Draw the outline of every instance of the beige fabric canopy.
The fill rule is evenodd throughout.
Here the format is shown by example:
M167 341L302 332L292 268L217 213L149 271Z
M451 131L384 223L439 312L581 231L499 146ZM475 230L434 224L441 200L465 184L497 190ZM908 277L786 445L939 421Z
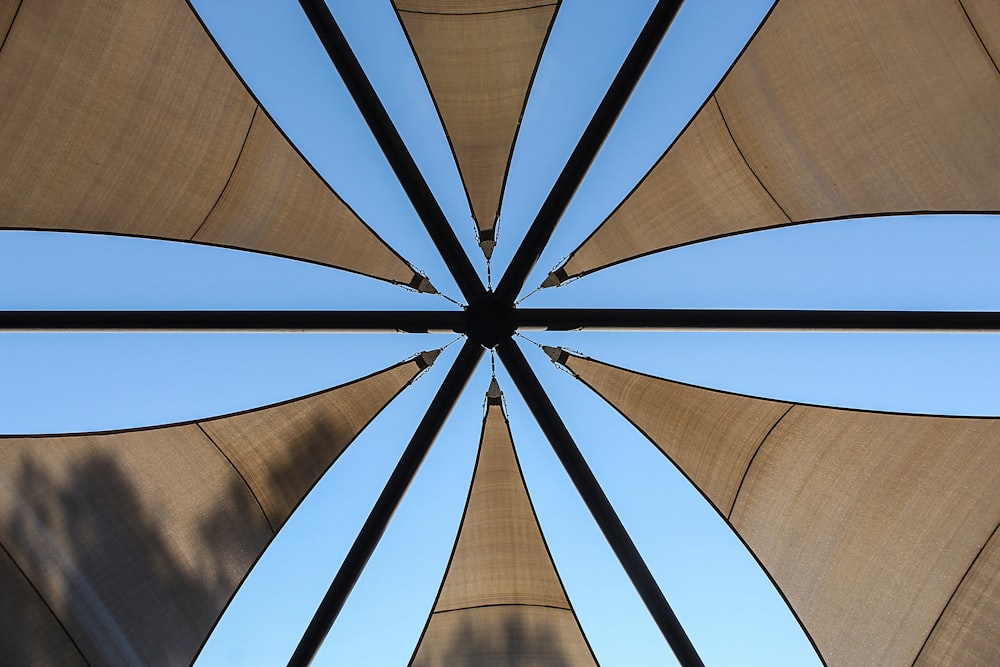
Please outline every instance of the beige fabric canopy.
M790 404L705 389L641 374L549 347L549 354L619 411L669 457L706 496L765 566L829 665L996 665L1000 658L1000 420L876 413Z
M494 378L489 393L477 461L464 514L445 576L429 619L410 663L416 667L493 666L532 664L569 666L597 664L557 573L534 512L513 445L499 387Z
M245 575L304 496L363 428L439 354L426 353L354 382L282 404L203 421L146 429L94 434L0 438L0 588L5 592L0 611L0 663L7 665L189 665Z
M436 104L457 161L479 234L481 247L490 258L495 242L495 228L510 159L531 83L558 4L555 0L393 0Z
M696 241L792 223L895 213L977 211L1000 212L1000 81L1000 13L992 0L917 0L902 2L883 0L780 0L713 95L631 194L544 283L548 286L633 258Z
M556 350L554 356L644 432L698 487L767 568L829 665L1000 665L1000 427L996 420L873 413L782 403L678 384ZM546 283L551 285L662 249L741 232L817 220L900 213L1000 211L1000 19L994 0L780 0L749 46L685 130L623 203ZM350 210L294 148L232 70L187 4L177 0L0 0L0 228L123 234L234 247L312 261L424 290L434 289ZM302 498L359 432L437 355L427 353L368 377L300 400L235 415L139 431L0 438L0 664L185 664L191 661L241 580ZM525 488L499 395L493 390L487 405L480 451L456 547L412 664L500 664L531 659L572 664L596 663L553 565ZM394 0L448 135L486 255L491 255L507 171L529 89L559 2L537 0Z
M0 154L0 228L100 232L206 243L305 259L429 291L429 283L367 227L318 175L281 133L230 67L187 4L178 0L78 1L67 3L26 0L0 3L0 34L9 31L0 53Z

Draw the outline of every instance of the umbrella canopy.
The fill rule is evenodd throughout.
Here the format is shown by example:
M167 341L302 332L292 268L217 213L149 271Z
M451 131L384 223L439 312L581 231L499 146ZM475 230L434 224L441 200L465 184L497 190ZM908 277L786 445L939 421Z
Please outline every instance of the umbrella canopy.
M549 357L620 412L689 478L761 562L827 664L994 664L1000 657L1000 459L1000 431L995 420L855 411L717 392L603 362L560 348L548 348ZM542 283L545 288L678 246L753 230L824 220L921 213L997 213L1000 164L1000 16L986 0L840 3L779 1L703 106L629 195ZM245 86L187 2L143 0L124 4L94 0L58 7L43 0L19 0L0 6L0 118L2 228L127 235L228 247L299 259L433 294L436 288L332 191ZM0 439L0 499L5 628L0 654L10 664L190 664L241 581L301 499L367 425L439 355L433 350L319 393L251 411L138 430ZM593 327L659 328L979 328L984 320L870 317L785 320L765 311L733 324L704 313L601 313L518 307L535 264L680 4L658 2L501 278L485 284L440 204L325 5L303 0L306 14L373 133L461 294L464 308L371 320L349 313L312 319L189 317L189 328L451 331L466 338L292 660L307 660L328 631L429 447L484 352L493 348L682 664L701 664L663 595L514 338L518 329ZM478 461L452 555L412 664L594 664L596 659L551 558L528 495L495 379L488 394ZM445 131L482 253L491 260L516 141L539 63L562 10L558 2L401 0L392 4ZM172 328L171 320L137 317L126 328ZM84 329L122 327L112 318L84 321ZM20 319L20 330L50 326Z

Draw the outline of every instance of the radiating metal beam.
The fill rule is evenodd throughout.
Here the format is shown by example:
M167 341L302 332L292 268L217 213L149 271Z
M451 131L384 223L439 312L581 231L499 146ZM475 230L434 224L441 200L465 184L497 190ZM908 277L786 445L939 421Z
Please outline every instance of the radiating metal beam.
M681 5L683 0L659 0L595 113L527 232L495 291L500 300L513 301L516 297L604 142L667 31Z
M517 344L509 338L497 347L500 358L593 516L682 667L704 667L702 662L684 630L603 491Z
M797 310L613 309L584 309L520 308L515 311L515 326L520 330L538 330L561 331L584 329L622 330L773 331L787 331L914 332L938 333L961 332L1000 332L1000 312L963 311L895 311Z
M808 310L521 308L513 311L514 326L521 331L623 330L706 331L912 332L920 333L1000 332L1000 312L974 311L876 311ZM469 333L470 327L494 324L485 320L476 324L477 308L466 311L332 311L306 310L226 311L0 311L0 332L108 332L223 333L342 332ZM497 337L510 335L506 328Z
M434 196L324 0L299 0L301 5L323 45L415 209L467 301L471 302L485 294L485 288Z
M423 417L317 610L288 663L289 667L305 667L311 663L382 536L392 516L476 366L484 352L482 346L466 341Z
M197 333L220 332L228 333L335 332L352 332L465 333L467 318L465 311L302 311L268 310L264 311L0 311L0 332L188 332Z

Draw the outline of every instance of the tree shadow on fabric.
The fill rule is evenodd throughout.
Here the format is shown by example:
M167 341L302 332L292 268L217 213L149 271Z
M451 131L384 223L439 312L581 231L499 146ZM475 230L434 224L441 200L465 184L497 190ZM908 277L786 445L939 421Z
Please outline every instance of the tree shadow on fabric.
M117 434L47 439L0 438L0 481L0 544L0 601L0 665L189 665L250 568L298 503L355 437L354 428L318 410L300 420L294 432L283 431L262 449L256 428L229 431L230 442L256 463L260 478L253 489L208 439L194 436L196 425Z
M188 665L228 598L256 554L245 554L234 560L247 562L240 572L229 551L246 549L269 534L260 531L260 539L247 539L241 524L263 519L243 516L247 503L224 498L241 493L235 485L218 493L221 501L193 521L177 521L178 505L150 506L142 491L109 453L76 456L68 479L37 463L28 455L23 455L16 476L17 506L4 517L4 543L71 635L88 662L94 665ZM19 626L20 613L5 606L0 655L15 665L68 664L63 656L73 653L65 642L43 647L32 627ZM143 478L144 483L157 483L155 474Z
M466 620L449 638L447 647L436 656L420 657L412 663L414 667L570 667L575 664L562 645L560 636L547 624L528 624L514 615L503 620L501 626L493 630L484 631Z
M276 532L281 527L301 501L357 435L353 430L331 418L322 417L313 420L292 439L283 445L284 452L280 459L276 458L270 461L267 480L273 499L269 517Z

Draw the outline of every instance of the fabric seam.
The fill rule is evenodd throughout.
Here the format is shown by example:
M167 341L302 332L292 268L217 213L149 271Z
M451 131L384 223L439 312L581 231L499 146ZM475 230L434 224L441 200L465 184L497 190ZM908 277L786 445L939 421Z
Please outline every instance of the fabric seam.
M559 4L555 1L529 6L495 10L460 12L432 11L398 9L400 13L423 15L456 16L491 15L523 11L554 6Z
M258 112L261 108L259 104L256 104L249 125L239 152L234 162L230 173L224 185L221 189L217 198L201 223L188 240L194 241L195 237L203 230L229 188L247 145Z
M66 637L85 663L90 664L90 662L85 655L80 647L59 616L51 606L45 597L13 556L1 542L0 548L7 556L11 562L34 592L37 597L45 607L62 630Z
M793 222L793 220L773 194L764 183L756 171L751 164L737 141L722 109L717 94L713 94L712 98L715 102L721 118L734 145L749 170L753 175L759 184L772 200L789 222Z
M772 425L759 443L745 469L733 501L726 516L730 520L738 499L753 463L767 440L778 426L796 404L792 404L785 411Z
M934 623L931 627L913 660L912 665L916 666L920 658L939 625L943 617L955 598L958 592L987 547L1000 530L1000 523L998 523L972 560L955 587Z
M1000 66L994 59L988 48L986 46L984 41L975 24L972 20L967 11L962 0L957 0L958 4L962 11L965 17L977 38L987 57L993 65L993 66L999 76L1000 74Z
M228 463L237 474L244 484L260 510L273 536L277 534L271 522L259 499L241 471L235 465L231 459L226 454L211 435L207 433L199 421L195 423L198 428L212 444Z

